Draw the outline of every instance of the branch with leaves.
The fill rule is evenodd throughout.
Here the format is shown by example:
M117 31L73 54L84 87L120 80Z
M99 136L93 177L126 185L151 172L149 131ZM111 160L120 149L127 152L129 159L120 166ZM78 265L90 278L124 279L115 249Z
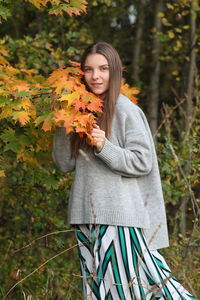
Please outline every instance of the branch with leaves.
M76 132L80 137L87 136L92 145L94 142L91 133L93 126L96 122L98 117L102 114L103 104L103 100L87 90L83 81L83 73L78 63L70 61L71 66L57 69L46 79L42 76L38 74L36 70L18 69L11 66L6 59L7 53L4 47L0 51L2 57L0 68L0 119L7 120L8 128L6 128L1 136L5 143L4 151L11 150L17 153L17 159L22 159L29 162L36 163L39 167L39 162L33 156L33 152L37 152L43 148L46 152L50 147L50 141L43 144L41 140L42 132L53 131L56 126L64 125L67 134L71 132ZM131 88L127 84L123 82L121 92L129 97L134 102L138 101L135 97L139 90ZM18 136L19 128L24 128L23 136ZM38 133L39 135L40 143L37 142ZM35 146L33 146L33 140L35 140Z
M42 9L47 9L50 15L51 14L58 15L62 15L66 13L70 16L74 15L78 16L82 13L86 13L87 7L88 2L85 0L26 0L23 2L28 2L34 5L37 9L41 10ZM18 3L12 3L15 1L9 0L3 0L5 1L0 1L0 22L1 24L2 20L6 20L10 17L12 13L11 12L14 7Z

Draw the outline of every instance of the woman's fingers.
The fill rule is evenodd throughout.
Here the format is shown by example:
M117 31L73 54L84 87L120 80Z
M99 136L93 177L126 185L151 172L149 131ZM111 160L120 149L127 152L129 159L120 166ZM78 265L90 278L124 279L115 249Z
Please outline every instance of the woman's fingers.
M93 128L92 133L91 133L93 137L96 136L105 136L105 132L102 130L98 128Z
M98 125L94 124L94 127L91 134L94 139L95 139L96 143L97 152L98 151L102 151L100 150L102 149L105 142L105 132L103 130L102 131Z
M93 124L94 128L96 128L100 129L100 128L97 124Z
M104 134L100 133L94 133L96 132L92 133L92 137L98 138L99 137L105 137Z
M92 134L91 134L93 138L105 138L105 136L104 132L92 132Z

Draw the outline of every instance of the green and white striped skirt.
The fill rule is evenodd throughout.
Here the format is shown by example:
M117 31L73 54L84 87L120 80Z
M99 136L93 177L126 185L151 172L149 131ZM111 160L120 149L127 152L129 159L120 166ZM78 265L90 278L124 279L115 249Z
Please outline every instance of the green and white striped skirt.
M184 300L195 299L172 275L171 272L164 259L157 250L151 252L147 245L142 229L138 228L117 226L99 225L77 225L76 235L79 246L79 254L83 279L84 299L101 300L154 300L159 299L176 300L180 299Z

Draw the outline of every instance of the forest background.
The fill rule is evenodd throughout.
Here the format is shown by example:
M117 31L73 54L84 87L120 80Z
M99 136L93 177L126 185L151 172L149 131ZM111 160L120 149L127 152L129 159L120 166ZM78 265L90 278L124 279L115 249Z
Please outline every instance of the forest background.
M170 247L161 251L165 256L171 268L182 284L198 298L200 294L200 253L199 249L200 239L198 223L199 219L199 141L198 137L200 108L199 101L199 76L198 71L200 42L199 5L197 0L156 1L146 0L92 0L88 1L68 0L0 0L0 181L1 185L0 204L0 258L1 262L0 281L0 294L2 299L58 299L82 299L80 272L74 231L67 224L67 199L73 175L60 173L51 159L52 138L55 126L52 104L58 102L55 95L61 93L63 86L58 78L76 73L76 69L69 61L78 61L85 47L93 41L104 40L114 45L121 56L124 68L124 78L129 85L139 90L138 103L147 115L156 144L166 206L170 237ZM78 123L77 128L84 127L83 123ZM58 73L50 74L59 68Z

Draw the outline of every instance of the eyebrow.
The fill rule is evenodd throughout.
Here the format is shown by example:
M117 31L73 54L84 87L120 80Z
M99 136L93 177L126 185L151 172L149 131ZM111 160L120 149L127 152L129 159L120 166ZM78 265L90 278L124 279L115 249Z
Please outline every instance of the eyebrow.
M100 65L99 67L109 66L109 64L103 64L105 65ZM86 65L85 64L84 68L89 67L90 67L92 66Z

